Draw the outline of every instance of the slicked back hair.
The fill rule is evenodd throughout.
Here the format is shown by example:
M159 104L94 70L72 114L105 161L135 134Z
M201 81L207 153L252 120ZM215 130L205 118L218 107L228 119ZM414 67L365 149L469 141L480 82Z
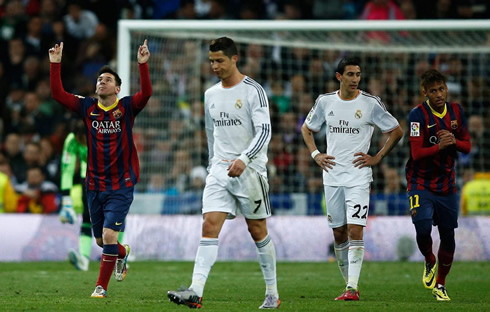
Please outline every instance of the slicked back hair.
M423 89L426 90L435 83L439 83L441 82L445 84L446 84L447 78L441 73L435 69L430 69L422 74L421 78L421 82L420 84Z
M359 66L360 68L360 59L357 57L347 57L349 58L344 58L339 61L337 68L337 72L341 74L341 75L344 73L346 66L352 65L353 66Z
M236 45L234 41L231 39L227 37L221 37L211 41L209 48L209 51L213 52L222 51L223 51L223 54L231 59L233 55L238 55L238 50Z
M122 82L122 81L118 74L112 69L108 66L103 66L99 71L97 75L97 77L98 77L104 73L108 73L113 75L115 78L116 87L117 86L121 86Z

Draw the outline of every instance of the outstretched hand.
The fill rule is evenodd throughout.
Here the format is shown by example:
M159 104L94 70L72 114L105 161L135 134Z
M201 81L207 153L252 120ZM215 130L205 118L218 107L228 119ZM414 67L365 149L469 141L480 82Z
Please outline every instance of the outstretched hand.
M139 46L137 57L138 63L143 64L147 62L150 56L150 53L147 44L147 39L146 38L143 44Z
M49 59L51 63L60 63L62 58L63 45L64 45L62 41L60 44L61 45L55 44L55 46L49 49Z

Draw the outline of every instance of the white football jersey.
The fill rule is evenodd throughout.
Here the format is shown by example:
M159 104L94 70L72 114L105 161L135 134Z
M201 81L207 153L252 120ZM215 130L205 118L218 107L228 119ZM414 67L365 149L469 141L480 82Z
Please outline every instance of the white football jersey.
M240 158L253 169L263 173L266 169L267 157L267 150L271 135L271 126L268 99L262 86L246 75L241 82L231 88L224 88L220 82L206 90L204 99L205 109L205 120L210 162L210 166L219 161L228 161Z
M318 97L306 120L306 125L311 131L318 132L325 122L326 126L327 155L334 156L335 166L327 172L323 171L323 180L325 185L334 186L354 186L366 184L372 181L372 171L370 167L359 168L354 166L355 153L359 152L368 153L375 124L383 133L390 132L399 126L398 122L386 109L380 98L361 91L355 99L349 100L342 100L339 95L339 90L331 93L323 94Z

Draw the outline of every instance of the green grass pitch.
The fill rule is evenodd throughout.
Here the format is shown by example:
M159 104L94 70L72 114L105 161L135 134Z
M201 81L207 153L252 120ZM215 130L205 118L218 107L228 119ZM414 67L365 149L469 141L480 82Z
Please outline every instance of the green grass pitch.
M339 302L332 300L343 291L343 281L335 262L316 263L282 263L278 264L278 285L282 303L280 311L438 311L490 311L490 262L458 262L454 264L447 279L447 289L452 302L437 302L428 290L424 289L421 280L423 264L406 262L365 262L362 269L360 286L361 298L360 302ZM193 262L152 262L132 262L126 280L120 283L111 278L107 299L90 299L98 274L98 263L92 261L89 272L79 272L66 262L0 263L0 311L9 311L188 311L187 307L169 302L166 296L167 290L190 284ZM206 287L202 311L255 311L263 301L265 285L257 262L217 262L213 268Z

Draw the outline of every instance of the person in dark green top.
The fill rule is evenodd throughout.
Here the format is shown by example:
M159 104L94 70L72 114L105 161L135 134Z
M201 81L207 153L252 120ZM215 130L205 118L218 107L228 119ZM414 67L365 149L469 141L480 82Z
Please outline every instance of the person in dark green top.
M82 219L78 251L75 249L70 249L68 253L69 260L78 270L87 271L89 267L89 262L92 243L92 231L86 196L85 187L83 182L86 176L87 164L87 150L85 134L85 129L82 119L75 122L73 131L67 136L64 143L61 164L61 179L62 207L59 213L60 222L73 224L77 222L78 217L78 213L82 213ZM122 241L123 235L123 230L119 235L119 241Z

